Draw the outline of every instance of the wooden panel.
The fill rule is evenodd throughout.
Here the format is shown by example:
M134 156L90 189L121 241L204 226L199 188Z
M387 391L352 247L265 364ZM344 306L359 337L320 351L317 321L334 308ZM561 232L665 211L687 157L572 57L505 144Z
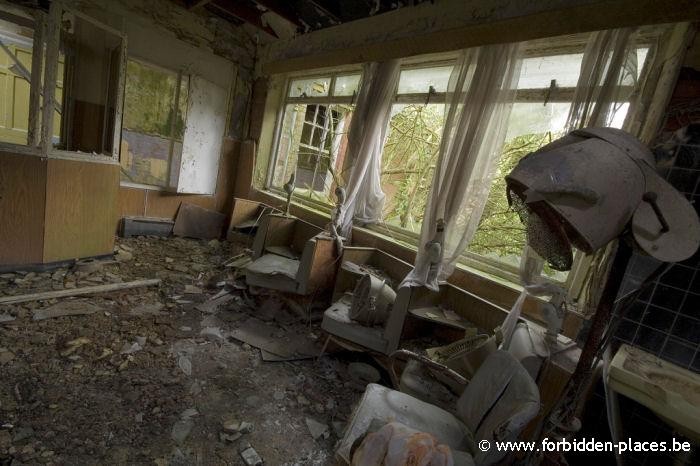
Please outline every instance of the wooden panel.
M331 238L317 237L315 241L315 246L312 260L306 284L301 284L301 288L307 292L316 293L332 287L340 262L337 257L336 244ZM302 273L301 267L299 272Z
M44 237L44 261L49 262L107 254L113 251L119 182L119 165L52 159L48 160L47 185L46 225Z
M104 110L104 106L75 99L72 125L72 139L70 143L70 150L86 152L91 152L102 153L102 145Z
M296 219L277 215L267 215L267 227L263 229L258 229L258 235L264 235L264 243L263 248L270 246L289 246L291 247L294 241L295 227ZM303 245L296 252L301 255L303 249Z
M323 231L321 229L307 222L297 219L294 223L294 232L292 242L289 246L294 250L300 252L304 249L306 242Z
M0 214L3 219L0 223L0 265L15 265L37 263L41 263L43 255L43 237L44 215L46 195L46 160L34 156L0 153Z
M118 209L117 207L118 218L129 216L147 216L145 207L146 193L144 190L140 189L121 187L119 190L118 199Z
M239 153L236 162L235 179L234 192L237 197L250 197L253 181L253 175L255 168L255 163L256 145L254 141L249 140L241 143Z
M467 320L473 323L479 328L486 330L490 332L496 327L502 323L508 313L505 310L482 298L459 288L448 285L441 286L441 294L443 294L443 306L454 311Z

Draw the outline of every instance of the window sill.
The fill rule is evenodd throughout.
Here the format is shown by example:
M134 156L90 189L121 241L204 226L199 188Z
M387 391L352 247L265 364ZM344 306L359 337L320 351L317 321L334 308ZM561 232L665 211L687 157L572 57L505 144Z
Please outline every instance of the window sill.
M96 163L114 165L119 165L119 161L113 157L107 156L100 154L95 154L83 152L67 151L64 150L50 149L48 155L48 159L59 159L90 163Z
M168 188L159 186L144 184L137 183L133 182L123 181L120 180L120 187L134 189L139 189L152 191L173 192L173 190Z
M29 155L34 156L43 157L42 150L38 147L34 147L7 142L0 142L0 152L4 153L22 155Z

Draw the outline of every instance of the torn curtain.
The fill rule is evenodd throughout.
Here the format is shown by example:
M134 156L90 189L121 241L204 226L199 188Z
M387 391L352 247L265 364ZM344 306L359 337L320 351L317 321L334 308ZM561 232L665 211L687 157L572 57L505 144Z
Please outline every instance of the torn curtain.
M482 214L491 185L494 164L500 156L505 136L506 125L515 96L516 86L520 73L521 61L519 44L500 44L467 49L462 51L449 79L444 128L436 167L421 229L420 244L414 268L404 280L402 286L426 286L433 290L438 290L438 282L446 280L451 274L458 259L473 237ZM444 237L440 265L432 267L424 246L436 235L436 222L442 218L445 223Z
M346 200L340 215L341 236L349 238L354 220L363 223L375 223L381 219L385 196L381 188L381 152L388 132L387 125L390 115L392 102L400 73L400 60L390 60L382 63L372 63L365 65L362 83L355 112L351 122L348 138L348 156L353 165L346 186Z

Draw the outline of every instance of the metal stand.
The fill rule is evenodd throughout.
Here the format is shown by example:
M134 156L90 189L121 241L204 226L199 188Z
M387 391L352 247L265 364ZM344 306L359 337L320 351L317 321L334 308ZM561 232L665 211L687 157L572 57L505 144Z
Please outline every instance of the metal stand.
M587 389L591 382L594 361L607 327L610 322L616 298L624 277L626 269L632 254L632 248L621 238L610 269L596 312L593 317L588 335L579 360L574 373L571 377L561 397L549 415L543 433L540 438L558 439L567 437L580 429L581 425L577 415L582 395Z

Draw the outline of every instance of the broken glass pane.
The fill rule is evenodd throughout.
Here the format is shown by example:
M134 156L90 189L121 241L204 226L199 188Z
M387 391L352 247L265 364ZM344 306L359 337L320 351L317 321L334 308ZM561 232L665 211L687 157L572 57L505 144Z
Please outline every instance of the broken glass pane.
M331 77L319 77L321 78L316 78L295 80L291 82L289 92L289 97L314 97L327 96L329 92Z

